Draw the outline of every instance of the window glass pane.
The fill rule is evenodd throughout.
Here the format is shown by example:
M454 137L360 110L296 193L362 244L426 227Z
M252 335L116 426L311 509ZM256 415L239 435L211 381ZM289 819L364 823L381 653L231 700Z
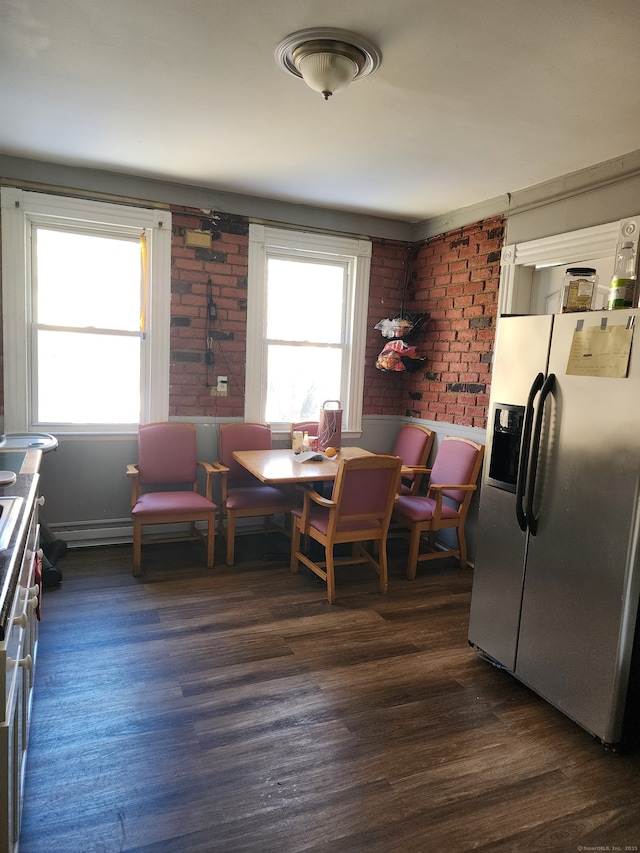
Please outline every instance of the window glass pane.
M40 423L71 423L80 424L119 423L130 424L140 422L140 339L136 336L128 337L45 331L41 330L37 334L38 356L38 394L36 420Z
M284 340L335 343L341 343L343 339L343 326L346 265L304 261L269 258L267 270L268 279L267 298L267 326L266 337L271 340Z
M265 421L285 425L304 418L317 419L324 399L339 399L343 413L343 431L350 434L361 429L365 349L367 337L371 243L367 240L269 227L252 223L249 227L249 261L248 278L245 418L249 421Z
M133 331L140 328L141 276L141 252L138 240L124 239L37 228L37 319L39 323L51 325L120 329Z
M317 420L324 401L340 399L340 384L342 364L342 350L323 347L270 345L268 351L266 409L266 421L272 423Z

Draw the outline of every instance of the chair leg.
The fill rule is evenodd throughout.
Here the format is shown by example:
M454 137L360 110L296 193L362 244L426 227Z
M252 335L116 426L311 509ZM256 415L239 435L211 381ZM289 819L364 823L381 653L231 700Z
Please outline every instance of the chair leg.
M134 520L133 525L133 575L138 577L141 573L141 524L136 520Z
M459 560L461 568L467 568L467 551L466 540L463 528L460 527L456 529L458 538L459 552Z
M235 537L235 516L232 512L227 511L226 538L226 562L227 566L233 566L235 557L234 553Z
M382 542L376 542L374 547L378 560L380 580L380 594L386 594L388 589L388 574L387 553L386 540Z
M211 516L208 520L207 525L207 568L213 568L214 562L215 529L216 525L215 517Z
M410 580L415 580L421 536L421 531L417 525L412 525L411 529L409 555L407 566L407 578Z
M299 562L296 555L300 548L301 534L297 519L292 515L291 545L290 568L291 573L296 573L298 570Z
M328 604L333 604L335 599L335 577L334 564L333 547L325 547L327 595Z

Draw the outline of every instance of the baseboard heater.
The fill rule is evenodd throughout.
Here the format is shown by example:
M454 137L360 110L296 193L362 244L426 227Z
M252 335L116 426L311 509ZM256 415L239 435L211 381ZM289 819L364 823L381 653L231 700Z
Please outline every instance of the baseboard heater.
M93 547L103 545L131 544L133 540L133 527L129 519L91 520L76 522L62 522L48 524L48 532L53 538L63 540L69 548ZM164 525L149 525L142 529L144 537L147 541L156 537L160 539L174 536L178 537L189 532L187 524ZM260 520L256 523L255 518L238 519L236 526L237 535L245 533L259 533L264 529ZM206 532L206 524L198 522L196 527Z

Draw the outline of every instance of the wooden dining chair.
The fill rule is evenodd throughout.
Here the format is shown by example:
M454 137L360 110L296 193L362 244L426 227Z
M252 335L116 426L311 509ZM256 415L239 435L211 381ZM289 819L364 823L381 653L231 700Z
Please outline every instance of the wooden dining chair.
M386 593L388 584L386 543L390 519L400 480L401 461L398 457L372 454L339 461L331 498L326 498L309 486L304 487L303 508L294 508L292 512L293 522L290 569L296 573L300 561L326 583L328 603L333 603L335 598L335 566L369 562L378 573L380 592ZM324 560L318 562L300 550L302 537L317 541L324 549ZM343 543L354 543L352 556L335 558L334 546ZM369 548L363 543L371 543Z
M222 474L220 524L222 529L223 516L226 521L226 562L228 566L234 565L235 551L236 519L240 518L265 516L265 520L276 514L288 514L297 503L296 496L289 490L262 483L234 459L233 452L239 450L270 450L272 446L271 426L264 424L243 422L222 424L219 429L219 449L220 461L214 464L215 469Z
M309 422L308 420L304 422L292 423L290 433L291 437L293 437L293 432L296 431L307 432L310 437L312 436L317 437L318 433L318 421Z
M402 458L403 467L414 469L411 473L403 473L401 481L401 489L400 494L418 494L424 475L428 470L426 466L433 444L436 432L418 424L405 424L400 428L391 454Z
M429 479L426 496L409 494L400 496L394 508L392 518L395 527L409 530L409 553L407 567L407 577L412 580L416 577L417 562L446 557L457 557L462 568L467 566L467 551L465 535L466 518L483 460L484 446L464 438L448 436L442 440L437 451L433 466L429 471ZM436 547L435 534L443 529L453 529L457 537L457 548ZM426 553L419 553L423 534L427 534L429 549Z
M127 466L127 476L131 478L131 515L133 523L133 573L136 577L141 571L142 527L146 525L181 524L190 523L190 535L153 538L153 542L180 541L202 537L195 522L207 522L207 567L212 569L214 562L215 516L217 508L212 499L212 476L216 473L212 464L196 461L196 425L181 423L152 423L138 426L138 462ZM204 469L206 477L204 496L197 491L197 467Z

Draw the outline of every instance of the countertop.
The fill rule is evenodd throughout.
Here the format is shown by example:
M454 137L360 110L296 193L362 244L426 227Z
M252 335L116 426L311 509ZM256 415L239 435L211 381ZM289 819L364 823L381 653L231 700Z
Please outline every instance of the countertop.
M41 450L10 450L0 449L0 470L14 471L17 475L17 480L13 485L0 486L0 497L18 496L24 498L21 512L12 534L8 547L0 552L0 640L4 639L7 618L16 587L32 508L37 495L40 463L42 455Z

